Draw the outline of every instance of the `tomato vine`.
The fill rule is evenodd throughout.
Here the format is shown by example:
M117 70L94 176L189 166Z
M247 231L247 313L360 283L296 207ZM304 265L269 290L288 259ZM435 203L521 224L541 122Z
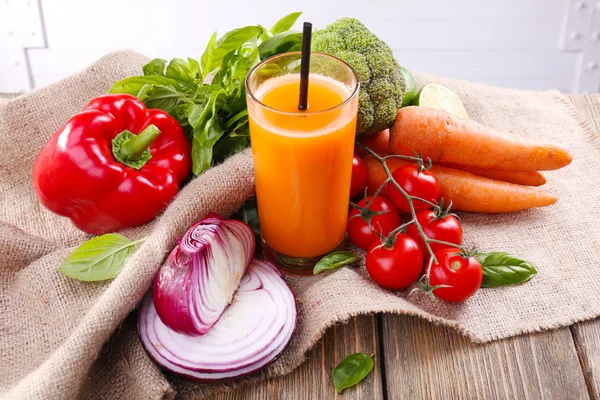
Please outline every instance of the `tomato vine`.
M365 145L357 143L362 148L381 164L385 173L387 178L375 192L373 198L378 195L387 184L392 184L404 197L408 203L410 211L411 219L407 222L402 224L395 229L386 237L378 233L382 240L382 245L393 245L395 236L409 226L414 224L427 248L422 250L429 252L430 259L425 273L418 283L419 289L432 296L432 291L440 286L432 287L430 284L431 267L433 263L439 264L431 247L432 242L442 245L459 249L461 255L467 255L466 250L460 245L453 243L430 238L425 233L421 225L418 220L413 202L418 201L426 203L434 209L436 213L449 213L450 207L443 211L443 198L439 205L422 198L410 195L399 185L393 177L392 173L387 165L387 160L391 158L398 158L416 163L420 168L429 168L431 165L431 161L428 157L426 167L422 158L418 155L413 156L395 155L380 156ZM367 203L366 208L370 206L371 201ZM357 205L351 204L355 207Z

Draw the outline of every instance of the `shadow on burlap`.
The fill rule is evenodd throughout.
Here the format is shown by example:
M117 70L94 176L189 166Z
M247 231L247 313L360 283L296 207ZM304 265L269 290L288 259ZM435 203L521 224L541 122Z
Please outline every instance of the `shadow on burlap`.
M464 102L472 119L508 133L554 141L570 148L576 156L572 166L547 174L549 183L543 189L559 196L561 201L549 208L502 215L462 214L467 242L482 250L509 251L535 263L539 275L526 285L483 290L464 304L433 303L423 296L406 297L407 292L393 293L382 290L369 280L362 265L306 278L292 277L288 279L298 299L300 319L296 335L282 357L258 375L226 385L194 385L171 377L168 381L144 353L135 328L135 314L127 318L149 287L159 265L189 225L211 211L229 216L253 193L252 161L249 150L237 155L190 182L160 218L151 224L122 232L132 239L148 236L113 282L86 283L66 278L55 270L75 246L89 237L75 229L67 219L53 215L40 206L32 190L31 169L36 155L47 139L92 98L106 92L114 81L140 72L146 58L130 51L107 55L84 71L51 86L0 103L0 131L3 147L0 166L0 303L0 394L10 399L95 398L158 399L175 397L202 398L240 384L290 372L302 362L305 355L329 326L358 314L388 312L416 315L457 329L475 342L484 342L528 332L551 329L600 315L600 298L595 291L600 283L600 269L594 268L600 245L600 189L600 138L580 117L571 104L557 92L531 92L511 90L417 74L418 83L439 82L454 90Z

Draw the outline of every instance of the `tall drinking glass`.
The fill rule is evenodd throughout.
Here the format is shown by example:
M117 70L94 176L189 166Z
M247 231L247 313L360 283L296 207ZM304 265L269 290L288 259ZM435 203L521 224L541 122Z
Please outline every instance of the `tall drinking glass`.
M355 72L348 64L334 57L318 53L311 53L307 111L298 110L301 52L293 52L275 56L264 61L251 70L246 81L247 101L259 216L263 241L263 253L284 271L299 274L311 274L314 264L324 255L341 246L345 238L358 101L359 81Z

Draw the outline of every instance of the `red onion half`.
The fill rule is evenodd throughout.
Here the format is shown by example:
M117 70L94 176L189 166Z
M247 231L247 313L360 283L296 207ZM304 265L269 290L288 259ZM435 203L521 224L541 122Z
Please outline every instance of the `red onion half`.
M230 303L251 260L255 251L256 241L252 229L243 222L236 220L227 220L213 213L189 229L169 256L156 277L154 283L154 302L157 313L164 324L174 331L191 335L203 335L210 330Z
M241 376L260 369L276 359L290 341L296 326L297 312L295 297L276 266L266 261L254 259L250 264L232 303L211 330L200 336L194 336L178 333L168 328L159 318L151 294L146 296L139 311L138 328L141 340L147 352L163 368L179 375L203 381L219 380Z

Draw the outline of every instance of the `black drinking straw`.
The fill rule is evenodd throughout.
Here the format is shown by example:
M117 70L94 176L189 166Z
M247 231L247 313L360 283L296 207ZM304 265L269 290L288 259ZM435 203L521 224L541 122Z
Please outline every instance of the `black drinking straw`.
M308 93L310 60L311 39L312 33L312 24L309 22L304 22L303 27L302 49L301 60L300 85L299 104L298 109L302 111L306 110L308 107L307 101L308 97Z

